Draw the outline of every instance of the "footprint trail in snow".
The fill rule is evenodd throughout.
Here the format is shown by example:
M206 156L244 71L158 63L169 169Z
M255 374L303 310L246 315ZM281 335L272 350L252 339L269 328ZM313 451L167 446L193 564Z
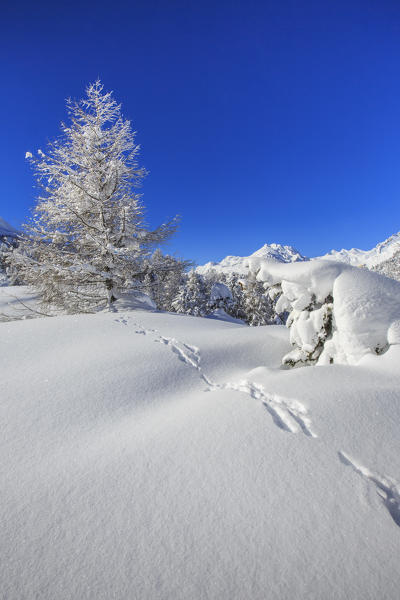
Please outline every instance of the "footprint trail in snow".
M364 479L371 482L376 486L377 492L396 525L400 527L400 484L388 476L381 476L376 474L359 464L342 451L339 451L338 454L340 461L347 466L349 466L359 475Z
M146 329L137 323L131 321L130 317L115 320L127 326L130 321L135 328L135 334L151 335L154 341L165 345L184 363L198 372L200 378L205 382L207 391L228 390L245 393L262 403L276 425L284 431L294 433L301 432L308 437L317 438L311 427L311 420L305 407L298 400L289 398L268 392L259 384L245 380L237 382L215 383L203 372L200 365L201 359L200 351L197 347L187 344L176 339L163 336L155 329ZM338 451L338 455L341 462L345 465L350 467L365 480L373 483L382 502L388 511L395 524L400 527L400 484L390 477L376 474L359 464L342 451Z
M268 392L259 384L245 380L239 382L215 383L203 372L200 364L201 356L198 348L175 339L163 336L156 329L146 329L139 324L131 321L136 334L153 336L154 341L165 345L184 363L198 372L199 376L207 386L207 391L228 390L245 393L262 403L276 425L284 431L294 433L302 433L308 437L313 438L317 437L311 428L311 420L308 415L307 409L297 400L284 397L277 394ZM114 320L127 326L130 321L130 317Z

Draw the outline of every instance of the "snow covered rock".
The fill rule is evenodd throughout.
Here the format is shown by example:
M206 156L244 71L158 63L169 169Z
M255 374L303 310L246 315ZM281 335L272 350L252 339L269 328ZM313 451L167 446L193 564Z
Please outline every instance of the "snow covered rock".
M356 268L346 264L316 259L306 263L282 264L275 261L267 261L260 259L252 259L249 263L249 267L268 288L272 288L272 295L281 294L276 305L277 312L290 311L287 324L290 329L290 340L295 349L283 358L283 363L293 366L297 364L315 364L343 363L356 364L366 353L383 354L398 336L398 327L393 324L400 319L400 283L364 269Z

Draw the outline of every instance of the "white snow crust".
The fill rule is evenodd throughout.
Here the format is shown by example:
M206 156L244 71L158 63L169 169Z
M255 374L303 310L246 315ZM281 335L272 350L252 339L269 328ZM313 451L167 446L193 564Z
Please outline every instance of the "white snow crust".
M210 319L137 310L91 315L66 316L1 323L0 402L2 433L0 440L0 577L3 597L9 600L110 600L142 599L161 600L293 600L359 600L398 600L400 585L400 369L399 326L393 323L388 330L396 341L383 356L365 355L357 365L332 365L282 371L279 360L290 348L288 329L281 326L251 327ZM355 286L352 271L331 266L331 276L338 288Z

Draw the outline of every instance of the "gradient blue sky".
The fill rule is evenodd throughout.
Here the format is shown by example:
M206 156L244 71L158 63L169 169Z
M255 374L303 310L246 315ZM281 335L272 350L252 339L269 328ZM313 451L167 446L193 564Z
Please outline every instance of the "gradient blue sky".
M35 193L32 175L23 157L28 149L34 151L58 135L60 121L65 118L65 98L84 96L85 85L99 77L122 104L124 115L132 120L142 147L142 163L150 172L143 189L150 226L178 213L182 215L181 231L168 249L200 263L230 254L247 255L268 241L291 244L310 257L336 248L356 246L367 249L400 229L400 1L379 0L218 1L186 2L153 0L116 2L4 2L0 13L1 149L2 189L0 215L17 227L34 204Z

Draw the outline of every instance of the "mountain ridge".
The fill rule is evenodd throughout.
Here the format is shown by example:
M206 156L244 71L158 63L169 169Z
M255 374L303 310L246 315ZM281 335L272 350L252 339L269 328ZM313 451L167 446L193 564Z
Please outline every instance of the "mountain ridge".
M7 222L1 217L0 218L0 238L4 237L9 238L16 238L18 235L18 231Z
M220 271L226 273L235 272L241 275L246 275L248 271L247 260L255 257L278 260L280 262L294 262L310 260L301 254L298 250L291 246L272 243L270 244L265 244L260 248L251 254L245 257L230 255L218 262L211 261L196 268L196 272L203 275L212 270Z
M296 249L292 246L277 244L278 243L265 244L260 248L248 256L237 256L229 255L220 261L216 262L211 261L197 267L196 271L203 275L212 270L228 273L235 272L241 275L245 275L249 272L246 265L247 259L256 257L277 260L280 262L294 262L319 259L341 262L354 266L364 266L368 268L373 268L386 261L391 259L396 253L400 251L400 232L393 234L370 250L363 250L356 248L349 249L333 250L323 255L309 258L303 255Z

